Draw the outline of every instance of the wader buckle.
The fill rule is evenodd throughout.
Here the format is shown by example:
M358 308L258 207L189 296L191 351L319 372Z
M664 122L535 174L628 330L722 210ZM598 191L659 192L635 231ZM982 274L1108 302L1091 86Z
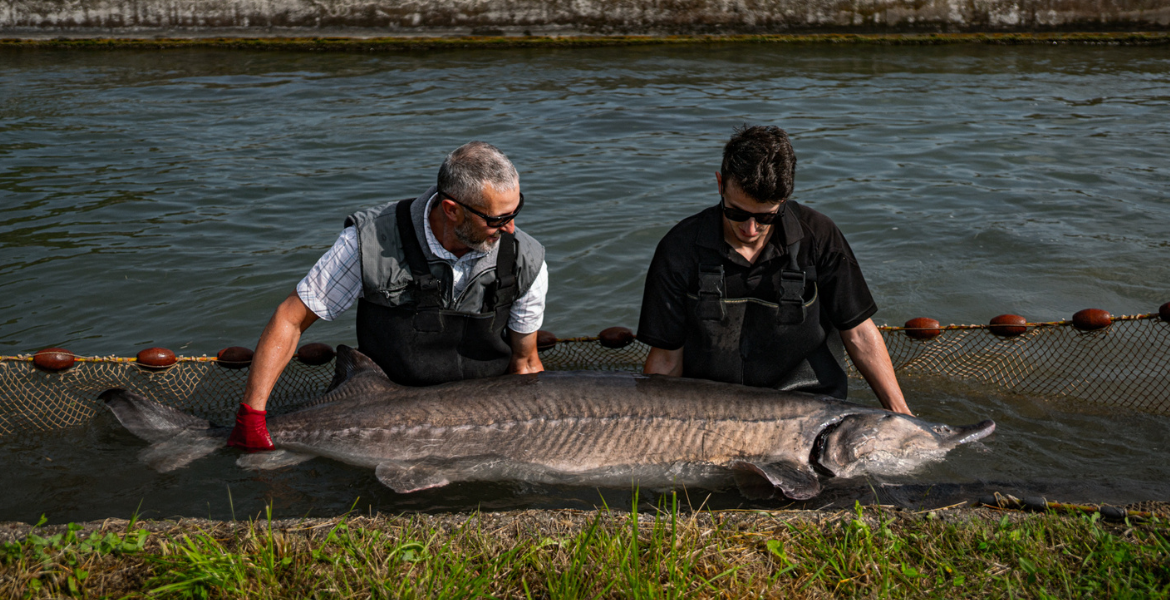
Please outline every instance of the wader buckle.
M413 321L414 329L419 332L441 332L443 329L440 311L440 281L429 274L419 278L417 282L419 296Z
M722 265L699 265L699 284L697 310L697 315L700 320L717 321L723 321L726 317L726 310L721 300L725 296L724 283L724 271Z
M785 324L803 323L806 317L806 308L804 304L803 295L806 284L806 274L801 271L781 271L779 296L778 321Z

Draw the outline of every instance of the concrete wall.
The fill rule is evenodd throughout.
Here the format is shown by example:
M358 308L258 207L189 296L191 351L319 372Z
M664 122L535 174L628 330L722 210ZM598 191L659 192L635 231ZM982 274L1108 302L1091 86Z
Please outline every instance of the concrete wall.
M558 32L651 34L690 33L902 32L1170 30L1170 0L0 0L0 33L10 36L25 32L78 32L193 31L232 30L238 32L303 34L326 30L333 34L360 29L383 35L421 34L429 32L474 33L485 35Z

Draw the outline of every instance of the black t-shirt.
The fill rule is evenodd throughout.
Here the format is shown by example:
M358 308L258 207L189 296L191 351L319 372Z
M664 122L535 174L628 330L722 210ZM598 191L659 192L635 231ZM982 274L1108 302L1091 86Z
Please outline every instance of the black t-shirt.
M810 208L798 205L790 199L787 209L798 217L788 232L779 222L773 225L775 230L754 264L750 264L723 239L721 208L717 205L685 219L672 228L658 245L647 275L637 337L641 342L667 350L681 349L686 338L686 293L697 294L700 256L717 257L724 267L727 298L750 297L776 303L778 295L774 284L777 271L788 267L787 246L799 237L801 243L796 257L799 267L815 266L819 298L823 316L838 330L852 329L876 313L877 308L854 256L842 233L828 217Z

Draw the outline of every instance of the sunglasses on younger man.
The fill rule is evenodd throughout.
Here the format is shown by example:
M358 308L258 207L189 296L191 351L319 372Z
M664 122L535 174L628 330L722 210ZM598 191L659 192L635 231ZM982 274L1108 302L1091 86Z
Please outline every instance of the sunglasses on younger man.
M496 216L489 216L464 203L443 191L438 191L439 195L454 202L470 212L482 218L487 226L493 228L500 228L505 226L517 217L524 205L524 197L522 193L519 194L519 203L515 211L509 214Z
M732 206L727 205L725 200L721 195L721 207L724 216L734 222L743 222L751 218L761 225L770 225L779 217L784 208L784 202L780 202L780 208L776 212L758 213L749 212Z

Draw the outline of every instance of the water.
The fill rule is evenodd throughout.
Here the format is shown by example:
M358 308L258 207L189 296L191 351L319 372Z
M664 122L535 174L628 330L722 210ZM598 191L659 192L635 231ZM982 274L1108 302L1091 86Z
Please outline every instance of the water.
M364 206L417 195L432 183L443 154L471 138L492 141L518 166L528 203L518 224L546 245L552 285L544 328L563 336L590 335L611 324L635 327L645 268L658 239L678 220L716 202L714 171L731 128L744 122L778 124L791 132L798 157L797 199L831 216L849 238L879 305L876 323L899 324L916 315L963 324L1010 312L1036 320L1062 319L1087 306L1122 314L1151 312L1170 299L1170 57L1160 48L950 46L935 48L725 46L671 48L463 51L371 55L262 53L183 50L160 52L4 52L0 58L0 354L12 354L60 345L81 354L130 354L157 344L191 356L254 343L272 310L335 238L346 215ZM336 514L349 508L390 511L594 505L595 490L466 485L409 498L382 489L370 472L319 460L283 472L258 475L238 471L224 452L176 474L154 475L134 460L141 443L101 418L85 428L35 439L0 440L0 519L34 520L42 511L57 521L128 515L140 506L146 516L254 514L270 497L280 515ZM958 423L994 418L1000 429L982 448L969 448L888 493L943 501L986 488L1038 492L1064 500L1127 502L1170 498L1170 419L925 379L903 380L911 407L923 417ZM353 344L353 314L314 325L304 340ZM611 506L628 500L628 493L604 492ZM730 506L740 500L727 494L712 501ZM862 385L853 397L873 401Z

